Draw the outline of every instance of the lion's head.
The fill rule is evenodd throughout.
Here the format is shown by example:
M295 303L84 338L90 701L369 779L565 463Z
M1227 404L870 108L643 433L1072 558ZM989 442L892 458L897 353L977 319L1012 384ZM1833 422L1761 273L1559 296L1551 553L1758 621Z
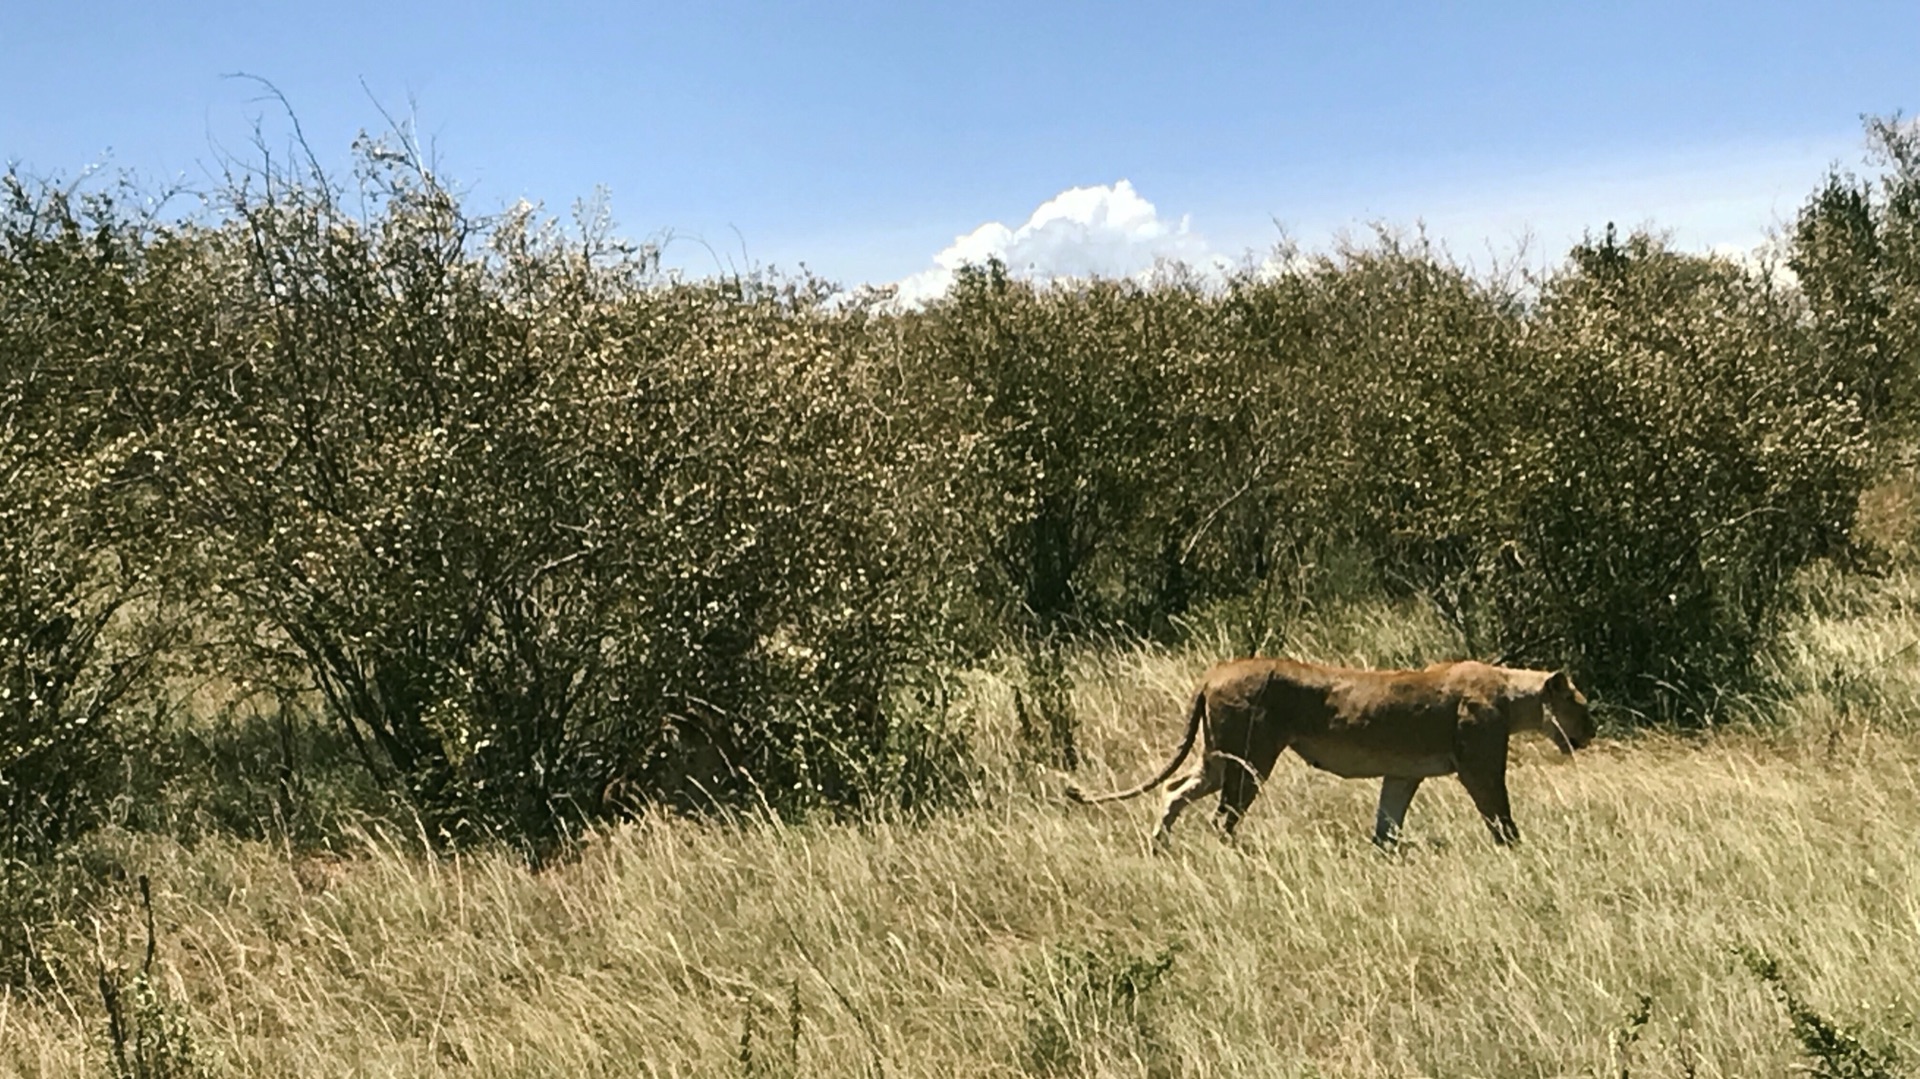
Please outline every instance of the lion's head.
M1540 700L1542 708L1542 730L1565 755L1590 744L1596 733L1586 697L1574 685L1565 670L1550 674L1543 685Z

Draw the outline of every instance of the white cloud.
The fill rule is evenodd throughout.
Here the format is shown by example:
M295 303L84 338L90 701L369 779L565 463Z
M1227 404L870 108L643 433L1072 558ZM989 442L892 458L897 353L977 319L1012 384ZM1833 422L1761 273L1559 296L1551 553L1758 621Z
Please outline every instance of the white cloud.
M1014 275L1043 281L1072 277L1126 277L1147 274L1162 260L1199 265L1213 260L1207 241L1191 229L1188 216L1169 222L1123 178L1113 185L1070 188L1041 205L1016 229L996 221L983 224L934 256L934 266L898 282L898 299L911 304L938 297L948 289L960 267L998 257Z
M1756 266L1768 259L1769 231L1787 223L1833 162L1859 159L1858 137L1779 144L1721 145L1614 160L1572 162L1530 170L1490 166L1448 177L1411 181L1392 175L1347 177L1336 189L1312 186L1235 199L1239 208L1217 200L1204 208L1209 235L1194 232L1189 215L1165 217L1125 179L1108 186L1072 187L1042 204L1018 227L995 221L956 238L921 271L896 281L898 299L912 305L940 295L951 285L958 267L997 256L1017 276L1043 281L1083 276L1144 277L1161 261L1180 261L1211 278L1240 267L1263 273L1283 272L1352 240L1365 247L1377 222L1408 235L1415 231L1471 268L1486 273L1518 265L1545 272L1560 264L1571 246L1615 221L1623 233L1642 225L1669 235L1676 250L1725 255ZM923 256L902 251L902 259L868 280L886 280ZM1784 272L1774 251L1772 273Z

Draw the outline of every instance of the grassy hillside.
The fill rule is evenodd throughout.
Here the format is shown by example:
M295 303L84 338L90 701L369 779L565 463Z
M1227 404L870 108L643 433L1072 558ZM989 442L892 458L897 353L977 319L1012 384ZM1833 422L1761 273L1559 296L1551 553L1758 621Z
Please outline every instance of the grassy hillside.
M327 854L220 838L193 847L108 831L89 842L84 858L128 875L96 927L77 925L44 946L62 980L44 993L0 997L0 1073L58 1076L103 1068L112 1043L93 973L97 954L136 990L146 935L133 877L151 878L158 945L145 1006L127 992L126 1030L191 1042L175 1060L218 1074L328 1075L1772 1075L1804 1060L1783 1006L1735 952L1746 946L1778 960L1786 985L1817 1012L1916 1058L1914 975L1920 960L1920 742L1909 723L1920 669L1914 581L1872 592L1825 588L1829 608L1791 633L1771 661L1799 692L1771 705L1782 722L1679 739L1651 734L1605 740L1568 762L1537 742L1517 754L1512 782L1524 845L1495 849L1456 784L1436 781L1416 799L1404 853L1387 857L1365 843L1374 789L1284 762L1232 846L1219 842L1196 815L1163 858L1146 852L1147 804L1095 809L1065 805L1050 771L1021 761L1008 681L988 671L969 679L966 703L982 726L972 809L913 824L700 823L658 816L593 834L575 858L536 873L505 851L429 857L405 837L353 834ZM1206 645L1184 653L1090 649L1069 661L1092 785L1136 777L1161 759L1176 738L1180 701L1210 654ZM1408 663L1446 652L1448 635L1413 608L1359 605L1300 628L1291 650L1329 660Z

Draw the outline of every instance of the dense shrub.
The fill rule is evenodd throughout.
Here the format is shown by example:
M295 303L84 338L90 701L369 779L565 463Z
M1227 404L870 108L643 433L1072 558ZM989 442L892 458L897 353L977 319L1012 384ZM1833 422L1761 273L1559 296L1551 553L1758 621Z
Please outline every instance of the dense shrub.
M9 173L0 192L0 422L0 864L43 856L100 820L116 790L124 752L116 708L141 682L166 639L155 617L170 543L151 488L143 479L153 448L153 422L119 360L149 346L148 309L165 261L146 257L159 245L112 192L84 197L56 187L34 186Z
M1835 170L1801 208L1792 230L1789 262L1807 306L1812 340L1827 373L1856 400L1864 417L1881 425L1884 446L1894 448L1914 434L1914 410L1920 403L1920 263L1920 128L1895 121L1871 121L1868 126L1875 152L1887 169L1872 180Z
M1791 577L1810 561L1841 550L1867 473L1859 404L1831 380L1805 340L1793 301L1765 276L1727 261L1674 254L1646 234L1619 241L1611 233L1576 248L1566 269L1549 280L1517 366L1516 395L1531 420L1495 484L1505 520L1480 562L1491 581L1503 653L1529 662L1567 662L1615 705L1672 718L1709 718L1716 693L1747 685L1754 653L1785 608Z
M1365 553L1386 585L1426 597L1457 629L1468 652L1531 665L1567 666L1612 705L1665 718L1707 719L1717 693L1748 685L1753 655L1785 608L1791 576L1812 560L1844 550L1859 494L1868 477L1862 386L1836 378L1832 362L1810 343L1797 297L1760 270L1671 252L1647 234L1620 240L1612 233L1578 247L1532 301L1469 275L1430 249L1384 237L1375 247L1299 262L1286 274L1237 286L1228 309L1258 328L1273 369L1300 386L1290 426L1313 434L1295 445L1270 489L1268 517Z
M1363 556L1386 587L1428 596L1477 652L1487 650L1466 584L1486 537L1496 530L1500 464L1532 421L1517 390L1512 353L1520 331L1517 303L1508 294L1475 279L1423 243L1382 234L1375 245L1295 262L1282 274L1238 282L1228 300L1228 314L1248 328L1235 337L1258 361L1241 365L1251 380L1269 383L1255 450L1266 493L1257 513L1266 538L1263 562L1308 560L1316 549L1347 546Z
M958 459L914 430L912 389L856 345L866 311L826 309L824 291L804 283L729 282L654 287L646 255L589 237L584 247L522 211L488 224L469 221L441 187L402 155L368 152L360 216L348 216L325 185L267 176L264 189L237 188L226 226L206 236L222 301L217 368L196 370L206 404L179 446L180 501L206 543L229 618L260 627L258 655L306 670L377 772L389 775L439 830L538 836L593 814L653 799L705 804L745 796L783 808L921 797L945 766L942 740L898 718L905 663L932 648L939 563L967 534L936 486Z
M1004 594L1003 609L1044 637L1069 628L1156 628L1195 598L1185 573L1189 539L1230 474L1219 436L1234 427L1243 403L1221 395L1221 360L1213 346L1213 304L1194 281L1175 277L1150 285L1100 280L1044 288L1009 278L1003 265L993 263L963 271L949 294L912 320L908 346L933 379L957 383L965 407L952 416L958 437L980 441L985 474L979 518L996 526L991 548L1001 576L986 587Z

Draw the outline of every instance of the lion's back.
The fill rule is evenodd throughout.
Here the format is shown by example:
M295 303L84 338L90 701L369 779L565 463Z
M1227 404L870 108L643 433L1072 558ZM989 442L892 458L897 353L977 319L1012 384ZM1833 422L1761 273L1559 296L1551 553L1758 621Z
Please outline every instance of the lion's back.
M1449 772L1457 709L1462 693L1475 693L1488 674L1498 677L1497 670L1483 664L1451 663L1417 670L1349 668L1275 658L1261 658L1217 664L1207 676L1209 706L1232 711L1254 709L1285 731L1283 739L1313 765L1341 775L1429 775Z

